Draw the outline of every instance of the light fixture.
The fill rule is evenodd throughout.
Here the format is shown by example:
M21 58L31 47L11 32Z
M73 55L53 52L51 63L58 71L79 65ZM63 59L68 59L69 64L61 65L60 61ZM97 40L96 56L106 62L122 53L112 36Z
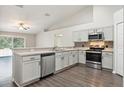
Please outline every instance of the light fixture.
M19 30L29 30L31 28L23 23L19 23Z

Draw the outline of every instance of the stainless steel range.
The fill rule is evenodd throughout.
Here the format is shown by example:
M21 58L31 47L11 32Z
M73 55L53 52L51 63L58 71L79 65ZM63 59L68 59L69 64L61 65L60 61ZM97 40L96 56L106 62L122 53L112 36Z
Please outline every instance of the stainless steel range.
M89 67L100 69L102 69L102 50L105 48L91 48L88 50L86 50L86 65Z

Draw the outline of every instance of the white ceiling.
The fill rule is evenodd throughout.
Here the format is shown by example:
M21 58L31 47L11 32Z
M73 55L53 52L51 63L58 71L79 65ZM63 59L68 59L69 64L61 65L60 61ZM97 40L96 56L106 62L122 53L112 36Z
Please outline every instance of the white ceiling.
M40 31L44 31L42 30L52 26L53 25L54 25L60 21L61 21L72 15L73 15L77 12L86 7L88 6L75 5L71 6L73 5L57 5L59 6L55 5L38 5L40 6L33 5L29 5L31 6L27 5L23 6L23 8L18 7L13 5L14 6L5 5L7 6L0 6L0 31L18 32L31 33L36 33ZM19 31L18 28L18 23L22 21L28 25L30 25L31 29L27 31ZM51 15L49 16L45 16L45 13L49 13Z

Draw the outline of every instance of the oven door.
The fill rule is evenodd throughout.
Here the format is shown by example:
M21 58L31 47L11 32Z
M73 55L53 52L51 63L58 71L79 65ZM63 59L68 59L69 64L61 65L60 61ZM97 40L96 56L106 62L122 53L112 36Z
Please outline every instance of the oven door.
M95 53L91 52L86 52L86 61L94 63L98 63L101 64L101 59L102 53L93 52Z

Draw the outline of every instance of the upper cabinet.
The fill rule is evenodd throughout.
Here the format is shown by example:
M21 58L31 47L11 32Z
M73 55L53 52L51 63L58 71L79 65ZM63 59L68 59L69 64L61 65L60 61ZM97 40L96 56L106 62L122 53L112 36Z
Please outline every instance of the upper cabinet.
M114 37L113 39L114 27L112 26L106 26L108 27L104 27L92 29L79 31L73 31L72 34L72 38L74 42L87 42L88 40L88 34L90 33L94 33L94 29L96 32L103 32L104 36L104 40L107 41L113 41Z
M113 26L109 26L111 27L105 27L103 28L104 38L105 41L113 41L113 35L114 31L112 30L114 30Z
M85 31L80 31L79 34L80 40L83 41L88 41L88 30L83 30Z
M74 43L75 42L83 42L88 41L88 30L85 30L81 31L74 31L72 34Z

